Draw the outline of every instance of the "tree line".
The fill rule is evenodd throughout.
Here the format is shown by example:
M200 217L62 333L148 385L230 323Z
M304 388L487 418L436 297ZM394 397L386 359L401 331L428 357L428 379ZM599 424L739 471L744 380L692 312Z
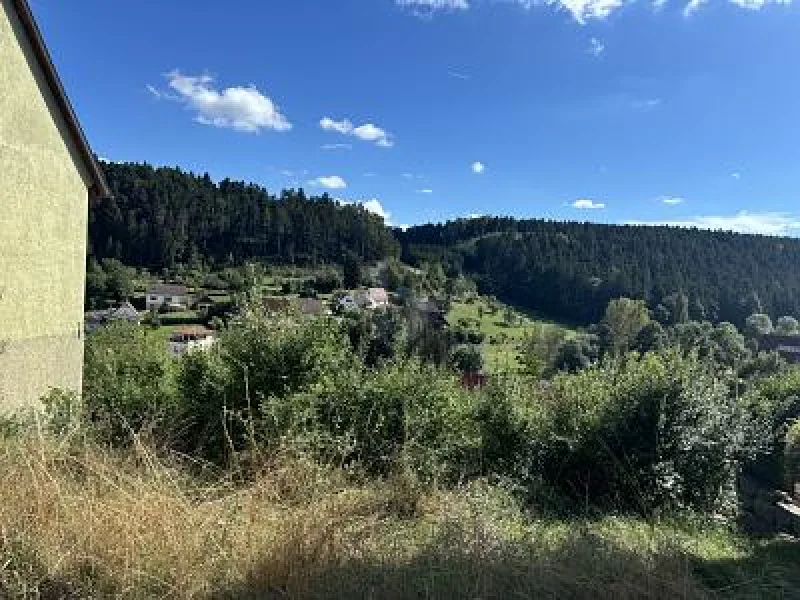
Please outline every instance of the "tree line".
M303 265L365 263L399 256L413 266L442 265L448 278L466 275L475 280L481 293L563 320L586 324L600 321L610 300L621 297L644 300L657 319L665 324L691 321L734 322L740 329L751 314L800 315L800 240L669 227L616 226L587 223L488 217L417 226L404 231L387 227L382 218L357 205L344 205L327 195L307 196L303 190L286 190L275 196L259 185L226 179L215 183L208 174L199 175L173 168L131 163L102 163L114 196L90 203L90 255L98 261L114 259L131 266L162 271L183 264L205 264L217 268L253 261Z
M236 265L248 260L261 259L287 264L312 265L340 262L344 254L353 253L366 262L397 254L397 244L381 218L358 205L343 205L327 195L307 196L302 189L284 191L277 197L255 184L225 179L215 184L207 173L202 175L185 172L178 168L154 167L145 163L101 163L114 196L91 202L89 234L91 256L97 260L116 259L127 265L152 269L172 268L176 265L205 263L220 266Z
M449 273L462 272L474 277L482 293L494 295L508 303L579 323L599 322L610 300L621 296L644 300L661 321L730 321L741 327L753 313L766 313L776 316L800 314L800 240L671 227L618 226L587 223L488 217L415 227L394 233L402 247L402 258L413 265L432 260L441 261Z

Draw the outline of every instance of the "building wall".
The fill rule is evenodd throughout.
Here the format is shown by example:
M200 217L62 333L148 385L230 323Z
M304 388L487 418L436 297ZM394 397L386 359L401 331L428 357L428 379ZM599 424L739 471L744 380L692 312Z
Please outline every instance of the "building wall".
M33 404L52 386L80 391L82 376L83 336L83 309L89 178L70 139L10 1L0 0L0 204L0 400L0 412Z

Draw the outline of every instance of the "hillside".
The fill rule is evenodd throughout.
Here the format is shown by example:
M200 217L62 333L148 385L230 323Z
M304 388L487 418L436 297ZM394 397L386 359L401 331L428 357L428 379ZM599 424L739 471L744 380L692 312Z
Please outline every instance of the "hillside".
M459 220L439 225L425 225L394 232L403 247L403 259L412 264L433 260L441 261L447 270L464 272L475 278L481 291L516 305L567 320L588 323L598 320L610 298L625 296L643 299L655 310L660 303L674 314L674 303L684 303L691 319L742 323L749 314L765 311L775 316L800 314L800 240L666 227L621 226L488 217L470 220ZM680 292L685 299L674 296Z
M504 302L560 320L583 324L598 321L609 300L622 295L642 299L661 314L687 313L694 320L729 321L739 325L753 312L767 312L773 316L800 315L800 240L664 227L621 226L490 217L413 227L405 231L388 229L381 218L356 205L342 205L326 194L309 197L301 190L287 190L276 196L256 184L226 180L216 183L207 175L190 174L177 168L155 168L146 164L103 163L104 168L115 198L93 202L90 214L90 251L95 258L114 258L132 266L160 269L201 261L217 266L262 259L276 264L311 265L342 262L347 254L371 262L402 253L403 261L419 267L426 261L440 261L449 275L464 273L475 279L482 294L496 296Z
M201 175L185 172L179 169L131 163L102 163L114 198L95 200L90 207L90 243L92 256L99 259L114 258L132 266L159 269L200 260L216 264L238 264L247 260L262 258L278 263L314 264L340 261L349 249L366 260L375 260L396 253L396 243L381 218L356 205L341 205L327 195L307 197L302 190L289 190L276 197L259 185L226 179L215 184L207 174Z

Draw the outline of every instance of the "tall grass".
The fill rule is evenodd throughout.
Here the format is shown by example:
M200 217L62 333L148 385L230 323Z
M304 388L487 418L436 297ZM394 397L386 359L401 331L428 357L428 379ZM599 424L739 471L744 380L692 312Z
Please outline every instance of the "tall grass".
M521 598L697 599L714 595L696 574L697 561L736 561L746 553L731 535L611 518L592 523L555 522L526 516L508 493L481 483L448 492L425 490L403 475L370 482L286 452L278 455L246 484L221 477L200 482L177 464L165 463L139 444L119 455L85 443L53 441L36 436L0 441L0 598Z

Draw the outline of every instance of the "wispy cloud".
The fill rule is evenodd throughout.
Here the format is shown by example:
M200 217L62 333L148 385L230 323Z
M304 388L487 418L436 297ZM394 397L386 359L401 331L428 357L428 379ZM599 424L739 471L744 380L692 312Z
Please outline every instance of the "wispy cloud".
M681 197L671 196L663 196L658 199L663 203L672 206L683 204L685 201L685 199Z
M741 179L741 173L737 172L733 172L731 175L732 178L737 180Z
M800 234L800 216L782 212L751 212L743 210L733 215L720 215L691 217L683 220L672 220L652 222L638 221L628 221L627 224L636 225L663 226L669 226L730 231L751 234L759 234L775 236L788 236Z
M593 200L589 199L578 199L572 203L572 207L577 209L586 210L598 210L605 209L606 206L605 203L597 202Z
M419 194L433 194L433 190L428 188L424 188L426 189L420 189L416 191Z
M474 174L480 175L484 173L486 168L484 164L480 161L472 162L471 169Z
M370 178L377 177L377 173L371 172L366 172L362 175L365 177Z
M631 103L632 108L639 111L646 112L654 110L658 108L663 104L663 100L660 98L648 98L650 99L634 100Z
M592 21L601 21L606 19L629 3L624 0L394 0L395 4L407 9L416 16L429 20L436 12L464 12L476 5L507 4L514 4L526 10L548 7L568 13L577 24L585 25ZM793 0L729 0L731 4L747 10L756 11L770 4L777 5L789 5ZM709 1L707 0L691 0L683 7L683 13L686 18L690 17ZM669 0L652 0L653 9L659 13Z
M596 58L598 58L604 53L605 49L605 45L598 39L593 36L590 40L589 50L588 48L587 52Z
M283 132L291 130L292 125L274 102L253 85L217 89L214 84L214 78L209 75L191 76L183 74L176 70L165 75L172 92L164 92L151 85L147 86L148 91L156 98L180 102L195 113L195 121L207 125L249 133L258 133L265 129Z
M320 149L327 150L336 150L343 149L347 150L352 149L352 144L346 143L332 143L328 144L323 144Z
M309 185L323 187L329 189L343 189L347 187L346 181L341 177L337 175L333 175L331 176L321 176L309 181Z
M356 127L349 119L344 119L340 121L335 120L329 117L325 117L320 120L319 124L322 129L326 131L336 132L345 135L353 136L363 141L374 143L380 147L389 148L394 145L393 136L383 129L371 123L367 123Z
M462 80L471 80L472 77L470 75L455 71L451 70L452 71L448 71L448 75L451 77Z

